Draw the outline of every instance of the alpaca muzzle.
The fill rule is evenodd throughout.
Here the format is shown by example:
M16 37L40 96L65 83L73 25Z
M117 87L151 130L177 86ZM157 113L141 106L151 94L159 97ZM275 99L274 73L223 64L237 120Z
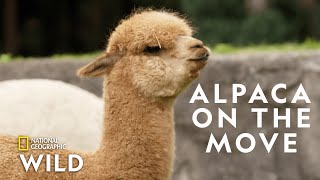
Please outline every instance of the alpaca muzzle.
M205 53L204 55L198 58L192 59L189 60L193 61L207 61L209 57L209 53Z

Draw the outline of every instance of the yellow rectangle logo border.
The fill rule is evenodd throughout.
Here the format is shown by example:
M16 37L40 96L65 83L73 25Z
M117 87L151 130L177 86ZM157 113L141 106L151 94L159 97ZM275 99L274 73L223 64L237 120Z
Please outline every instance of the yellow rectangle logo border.
M21 151L28 151L29 149L29 137L27 136L18 136L18 150ZM21 139L26 139L26 148L21 148Z

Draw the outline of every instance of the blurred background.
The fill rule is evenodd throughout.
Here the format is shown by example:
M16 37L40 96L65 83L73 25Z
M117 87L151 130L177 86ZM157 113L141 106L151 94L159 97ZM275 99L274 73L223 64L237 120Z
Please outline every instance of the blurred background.
M129 14L133 9L141 7L149 7L174 9L187 15L192 21L197 30L196 36L204 41L212 47L223 43L235 46L243 46L261 44L314 41L320 40L320 2L317 0L196 0L120 0L116 1L96 0L57 0L53 1L33 0L0 0L0 54L8 53L7 54L23 56L48 56L53 54L70 53L85 53L92 52L103 49L109 34L117 24L118 20Z

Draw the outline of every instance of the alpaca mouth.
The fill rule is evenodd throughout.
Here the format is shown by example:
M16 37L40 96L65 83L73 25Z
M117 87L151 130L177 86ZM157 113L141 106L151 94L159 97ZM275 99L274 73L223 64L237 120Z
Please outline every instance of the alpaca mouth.
M209 55L207 52L204 56L196 58L190 59L188 60L191 61L201 61L199 62L203 61L207 61L209 57Z
M208 55L205 56L200 58L195 59L191 59L188 61L195 62L192 65L191 69L190 74L189 76L193 78L195 78L199 76L200 75L200 71L204 68L207 63Z

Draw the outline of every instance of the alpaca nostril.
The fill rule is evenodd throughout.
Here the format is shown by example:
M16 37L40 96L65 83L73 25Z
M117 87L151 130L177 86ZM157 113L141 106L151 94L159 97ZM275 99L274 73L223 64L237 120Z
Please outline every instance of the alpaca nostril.
M206 60L204 61L208 60L209 56L209 53L206 53L202 59L202 60Z
M191 48L203 48L204 45L201 43L191 46Z
M202 56L203 57L199 59L203 60L208 60L210 54L208 53L210 52L207 52Z

